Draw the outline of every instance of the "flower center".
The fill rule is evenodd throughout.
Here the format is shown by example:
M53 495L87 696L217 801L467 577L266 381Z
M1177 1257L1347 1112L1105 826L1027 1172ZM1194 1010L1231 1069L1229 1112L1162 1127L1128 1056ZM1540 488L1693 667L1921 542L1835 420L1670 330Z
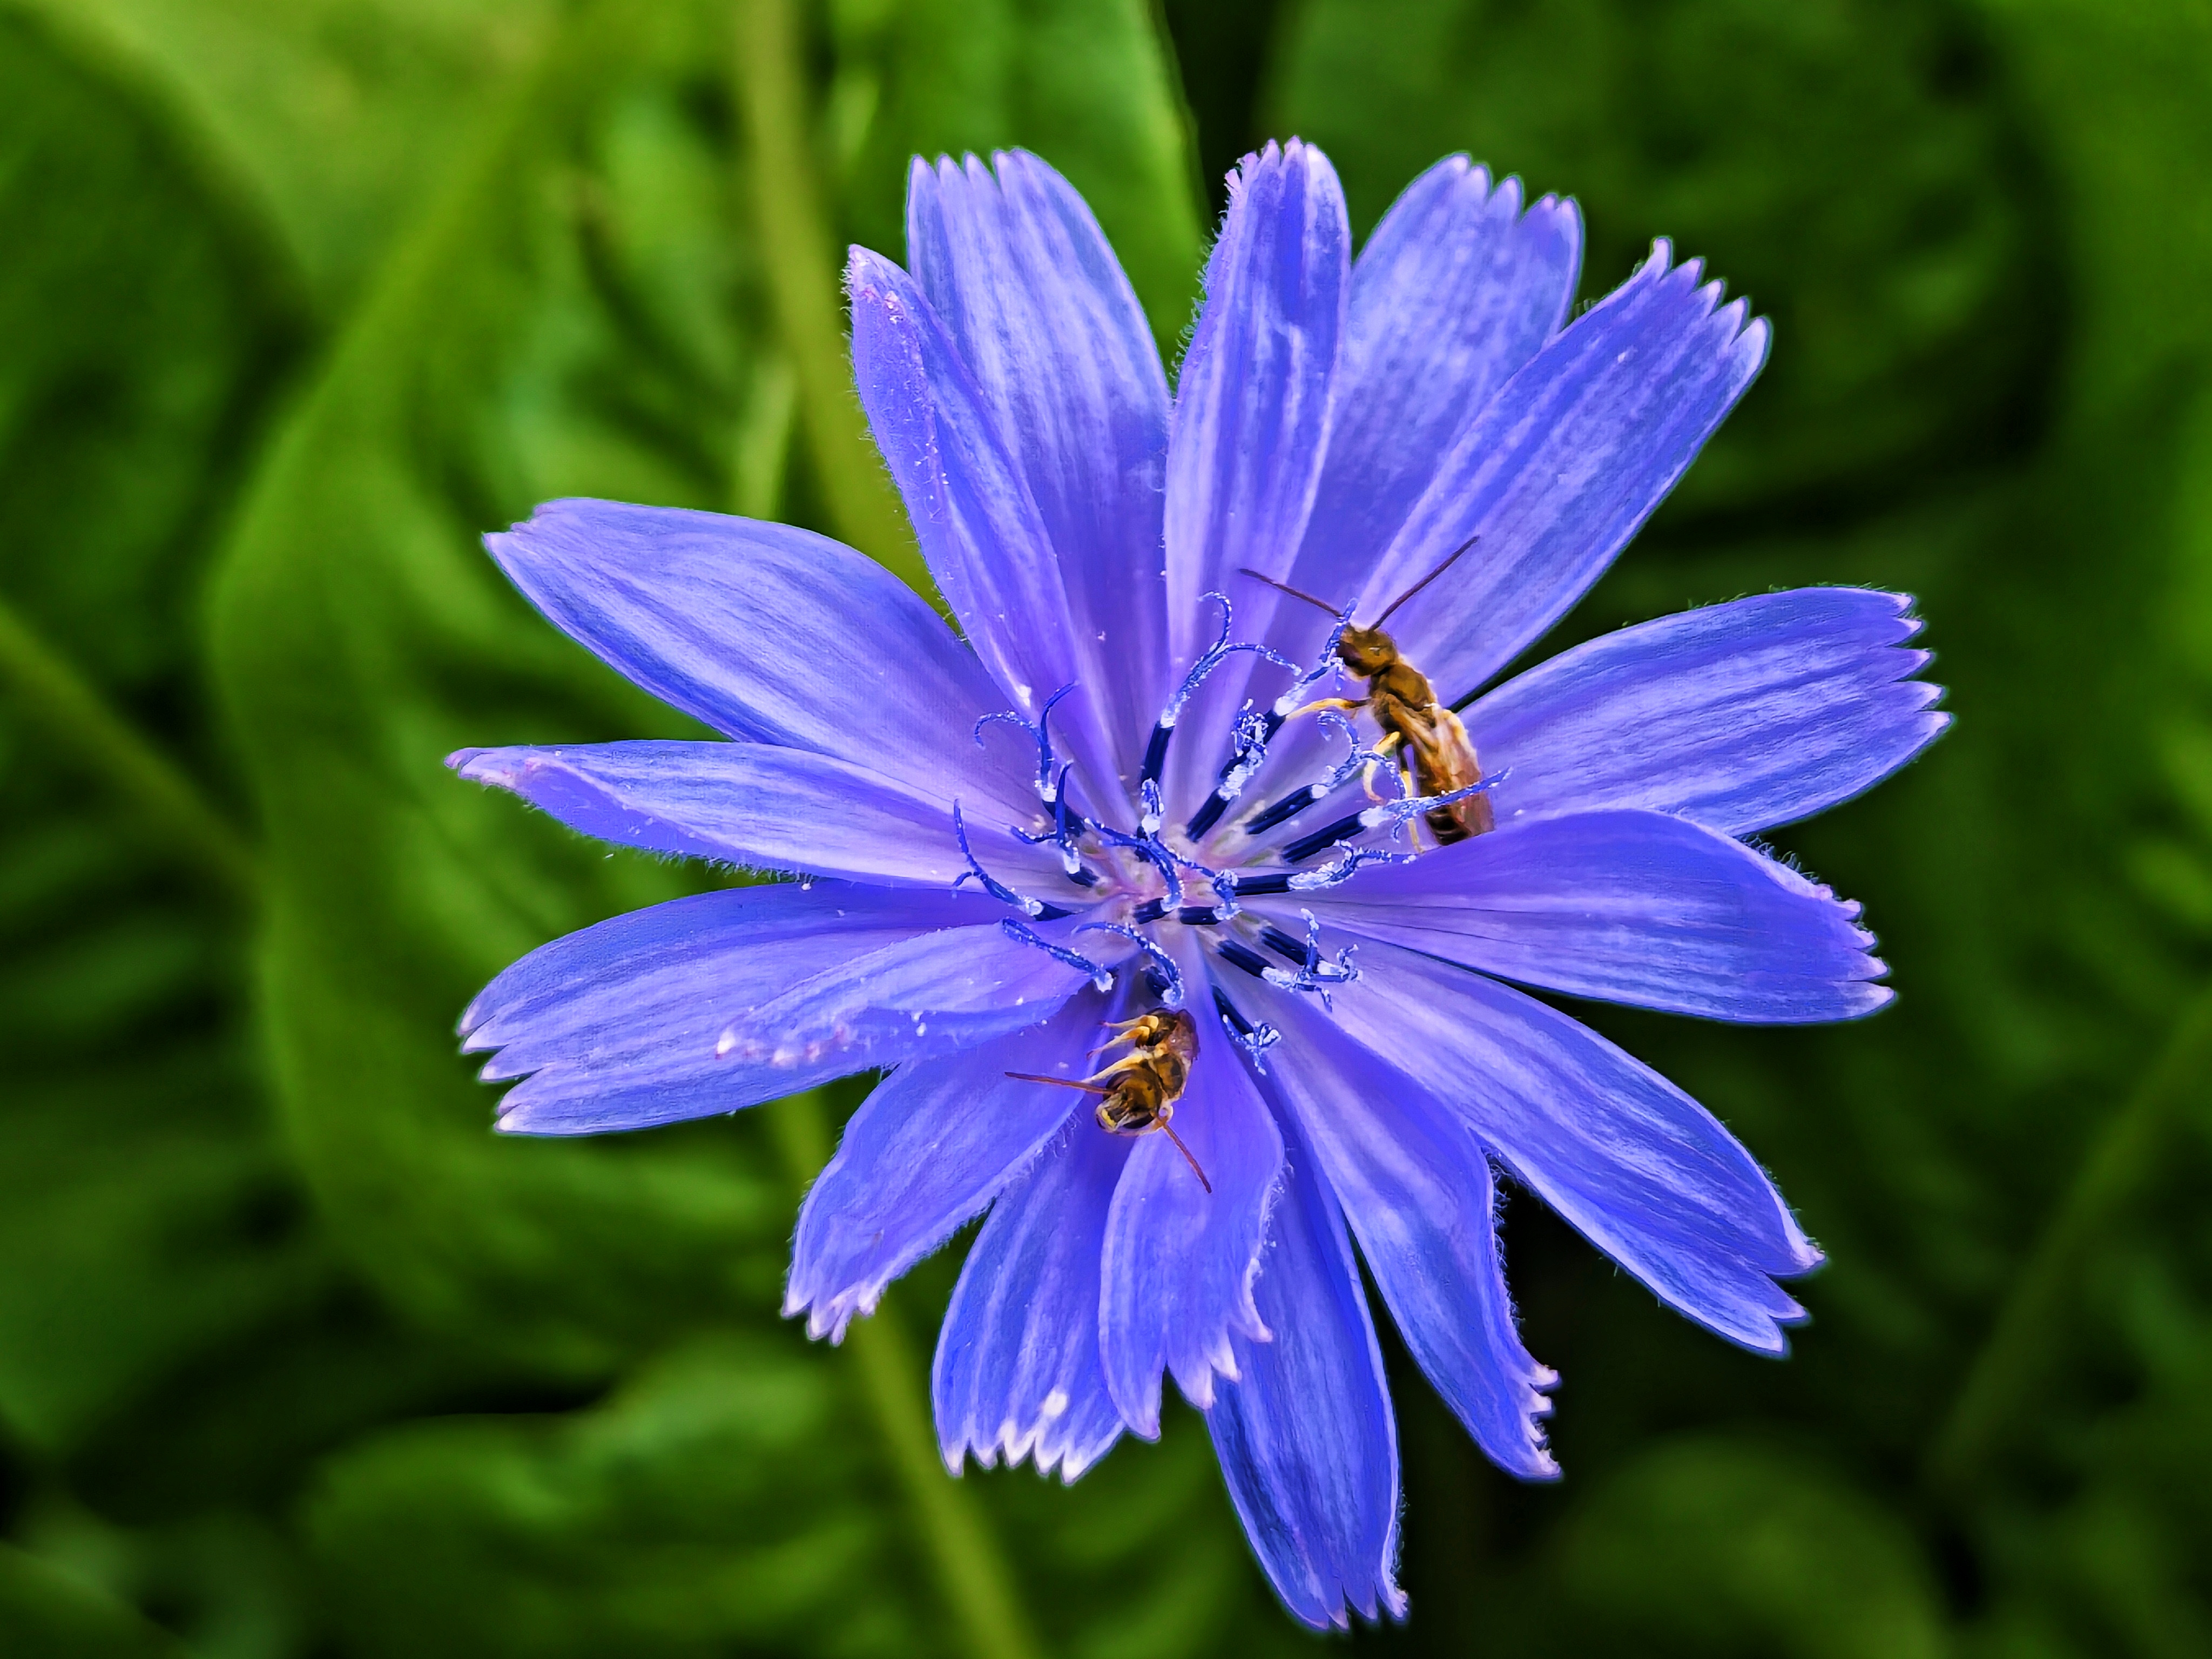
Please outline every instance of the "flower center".
M1407 837L1414 821L1493 788L1504 775L1434 795L1411 794L1386 749L1365 745L1351 716L1366 700L1309 699L1324 681L1346 673L1337 650L1350 615L1340 616L1314 666L1301 667L1263 644L1232 641L1231 602L1217 592L1221 626L1161 712L1147 742L1139 778L1137 822L1126 830L1083 811L1074 796L1096 797L1054 750L1050 716L1074 686L1053 692L1033 722L1012 711L986 715L975 726L979 745L988 726L1009 723L1027 734L1036 748L1035 788L1044 811L1030 824L1009 826L1020 841L1055 849L1067 890L1052 900L1017 890L983 867L970 847L962 806L954 805L954 830L968 867L956 886L972 881L1020 914L1001 922L1011 935L1087 974L1102 993L1133 967L1164 1007L1181 1010L1190 994L1182 963L1192 943L1208 957L1278 988L1330 1000L1332 990L1358 977L1351 945L1328 951L1313 911L1298 908L1302 934L1290 931L1273 904L1249 911L1245 901L1287 900L1340 886L1369 864L1405 862L1417 855ZM1216 785L1183 826L1168 829L1164 781L1169 753L1194 696L1219 667L1243 653L1287 671L1291 682L1264 712L1247 702L1232 718ZM1221 829L1267 763L1271 746L1290 721L1308 715L1345 744L1345 757ZM1224 1029L1255 1060L1277 1038L1272 1028L1244 1019L1216 981L1212 992ZM1343 793L1349 808L1304 834L1283 834L1302 814ZM1398 787L1395 796L1377 792L1379 775ZM1228 855L1207 851L1218 837L1229 841Z

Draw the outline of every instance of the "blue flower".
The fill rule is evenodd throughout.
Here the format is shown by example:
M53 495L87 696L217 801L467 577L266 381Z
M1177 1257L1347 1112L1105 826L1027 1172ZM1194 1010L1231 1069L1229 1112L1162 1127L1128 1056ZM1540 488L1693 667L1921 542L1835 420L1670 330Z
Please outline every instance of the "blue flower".
M1206 272L1206 299L1172 394L1132 289L1081 198L1032 155L914 166L906 270L859 249L848 266L854 371L868 417L959 633L866 557L802 530L694 512L564 500L488 544L502 568L552 623L727 740L463 750L451 763L606 842L807 877L663 903L555 941L499 975L463 1018L510 1132L595 1133L733 1110L862 1070L885 1069L801 1211L786 1309L833 1340L903 1272L987 1209L941 1333L933 1391L946 1463L1032 1461L1073 1480L1127 1431L1158 1435L1164 1373L1206 1414L1237 1510L1285 1604L1315 1626L1394 1613L1399 1457L1356 1245L1413 1357L1490 1458L1522 1477L1546 1478L1549 1371L1523 1347L1500 1265L1496 1172L1535 1193L1670 1306L1735 1343L1777 1353L1802 1309L1778 1284L1821 1260L1759 1165L1719 1122L1661 1076L1516 985L1729 1021L1787 1023L1855 1018L1890 999L1856 909L1741 839L1838 804L1904 764L1944 727L1904 597L1838 587L1765 594L1624 629L1571 650L1451 711L1544 634L1613 561L1762 367L1769 331L1661 242L1626 283L1569 324L1581 249L1577 210L1450 158L1412 185L1352 263L1340 186L1322 153L1297 141L1245 160Z

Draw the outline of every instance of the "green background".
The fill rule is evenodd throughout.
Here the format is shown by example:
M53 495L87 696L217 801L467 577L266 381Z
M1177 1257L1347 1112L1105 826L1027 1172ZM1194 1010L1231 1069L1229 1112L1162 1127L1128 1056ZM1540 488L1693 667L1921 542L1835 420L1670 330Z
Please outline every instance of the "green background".
M762 166L751 0L0 0L0 1652L183 1656L1184 1655L1310 1651L1251 1566L1192 1413L1066 1490L1024 1471L915 1481L873 1376L923 1398L920 1358L811 1346L775 1312L809 1124L788 1108L599 1143L500 1142L451 1022L486 976L539 940L709 878L590 845L441 769L459 744L680 733L686 728L544 626L497 577L475 538L563 493L734 509L860 533L810 384L773 192L805 193L832 239L896 252L907 155L1026 143L1092 199L1171 355L1186 331L1221 172L1260 137L1301 133L1334 156L1363 234L1407 178L1455 149L1583 204L1589 299L1667 234L1776 319L1770 370L1564 638L1775 586L1849 580L1917 592L1959 725L1928 757L1869 797L1780 837L1784 850L1869 908L1901 1000L1869 1024L1790 1032L1579 1011L1711 1104L1771 1169L1831 1259L1786 1363L1742 1354L1671 1316L1526 1198L1510 1201L1504 1237L1530 1348L1564 1373L1553 1435L1566 1480L1526 1488L1488 1468L1393 1348L1406 1461L1406 1626L1357 1632L1352 1646L1416 1654L2212 1656L2212 9L2199 0L877 0L802 9L791 170ZM925 1355L957 1249L888 1299L908 1348ZM973 1613L994 1571L1013 1601L994 1638Z

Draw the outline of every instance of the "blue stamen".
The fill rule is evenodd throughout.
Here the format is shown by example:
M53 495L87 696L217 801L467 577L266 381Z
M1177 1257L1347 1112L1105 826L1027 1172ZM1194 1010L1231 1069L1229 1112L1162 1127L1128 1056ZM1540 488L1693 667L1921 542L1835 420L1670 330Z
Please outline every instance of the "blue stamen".
M1216 951L1224 960L1255 977L1265 979L1276 971L1260 955L1237 939L1221 939L1216 943Z
M1294 975L1270 968L1263 977L1280 988L1316 994L1325 1008L1334 1012L1330 988L1355 981L1359 974L1352 961L1353 946L1341 948L1333 963L1323 957L1319 945L1319 923L1311 909L1301 909L1307 936L1303 943L1279 929L1271 927L1263 931L1262 940L1279 953L1303 964Z
M1162 776L1167 751L1174 730L1172 721L1164 720L1156 725L1150 736L1142 766L1140 776L1143 781L1155 782Z
M1184 903L1184 889L1177 858L1156 839L1149 836L1133 836L1101 824L1097 832L1111 844L1130 849L1160 870L1168 884L1167 908L1179 908Z
M1413 818L1496 788L1510 774L1503 769L1494 776L1461 789L1434 796L1408 797L1382 802L1341 819L1284 848L1282 855L1291 863L1301 862L1353 834L1387 825L1393 830Z
M1024 923L1007 918L1000 922L1001 928L1012 939L1041 950L1066 964L1088 975L1094 989L1103 994L1110 990L1114 983L1114 974L1108 969L1076 951L1044 939Z
M1234 615L1227 595L1213 590L1202 597L1218 601L1222 615L1216 641L1196 659L1157 721L1147 746L1140 781L1157 785L1164 772L1168 745L1184 707L1207 678L1235 653L1249 653L1297 674L1297 665L1264 644L1250 641L1230 642ZM1148 808L1149 830L1158 828L1156 817Z
M1355 726L1336 710L1322 710L1316 719L1341 731L1349 749L1347 758L1333 769L1327 778L1291 793L1262 811L1241 827L1247 836L1258 836L1282 825L1335 791L1370 763L1380 763L1389 758L1382 750L1361 748Z
M957 841L969 868L952 884L956 890L971 878L977 881L995 898L1018 909L1033 920L1055 920L1071 915L1074 912L1022 895L1000 882L985 872L971 850L966 832L961 803L955 801L952 811Z
M1313 667L1304 672L1277 700L1272 709L1277 727L1308 700L1304 694L1332 674L1342 671L1338 653L1343 634L1348 627L1354 606L1349 606L1336 617L1334 628L1325 641Z
M1102 877L1082 863L1077 844L1079 836L1092 828L1087 819L1072 811L1066 783L1072 767L1062 765L1055 785L1054 827L1050 834L1033 834L1014 826L1012 833L1029 845L1053 844L1059 851L1065 872L1070 879L1087 888L1097 885Z
M1332 988L1355 981L1359 975L1352 962L1353 946L1342 948L1333 963L1322 957L1318 945L1318 925L1311 911L1301 911L1307 925L1308 939L1303 945L1279 929L1267 928L1261 938L1272 946L1302 964L1295 972L1277 969L1249 946L1236 939L1219 939L1215 948L1224 960L1279 989L1317 994L1325 1008L1333 1011Z
M1073 682L1054 691L1044 704L1034 724L1014 711L1001 711L986 714L976 720L972 735L978 746L981 746L983 728L994 722L1002 721L1012 724L1032 735L1038 747L1038 769L1035 786L1041 800L1048 805L1054 804L1059 793L1059 782L1065 780L1065 769L1059 781L1054 776L1054 758L1048 733L1049 714L1060 701L1076 689Z
M1291 843L1283 849L1283 857L1293 863L1302 862L1365 829L1364 811L1349 815Z
M1280 1041L1280 1033L1269 1024L1263 1022L1256 1025L1246 1019L1217 986L1213 992L1216 1008L1224 1028L1233 1041L1247 1054L1258 1074L1266 1075L1263 1054Z
M1417 854L1383 848L1359 848L1344 845L1336 849L1344 855L1336 864L1319 869L1296 872L1285 878L1266 878L1270 881L1281 881L1282 886L1269 888L1270 891L1308 892L1326 890L1346 883L1357 870L1370 864L1383 863L1398 864L1412 862Z
M1255 712L1248 702L1237 719L1234 735L1235 754L1223 769L1215 789L1186 825L1186 834L1195 842L1209 833L1264 763L1269 742L1283 723L1280 715Z
M1297 789L1261 811L1242 826L1245 834L1249 836L1263 835L1287 822L1326 797L1328 791L1325 784L1316 783Z
M1147 776L1140 781L1140 830L1147 836L1156 836L1164 820L1164 807L1160 785L1155 778Z
M1283 872L1231 878L1231 890L1238 896L1261 896L1284 894L1292 890L1292 886L1304 872Z
M1167 907L1164 899L1154 898L1144 902L1134 908L1131 914L1131 922L1140 925L1158 921L1165 914Z
M1127 938L1138 945L1152 961L1151 982L1164 1005L1171 1008L1181 1008L1185 996L1182 975L1171 956L1153 940L1128 926L1115 922L1085 923L1074 931L1105 931Z

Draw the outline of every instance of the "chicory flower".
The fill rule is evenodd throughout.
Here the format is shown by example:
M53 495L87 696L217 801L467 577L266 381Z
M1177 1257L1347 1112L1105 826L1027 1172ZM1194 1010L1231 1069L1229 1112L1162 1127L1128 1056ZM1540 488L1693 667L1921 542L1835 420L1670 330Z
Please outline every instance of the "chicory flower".
M1758 1164L1718 1121L1654 1072L1516 985L1725 1020L1850 1019L1889 1000L1856 908L1741 839L1843 801L1906 762L1942 729L1905 598L1838 587L1766 594L1624 629L1477 694L1584 593L1676 481L1763 364L1769 331L1661 242L1625 284L1569 323L1581 252L1577 209L1450 158L1413 184L1352 262L1342 195L1322 154L1296 141L1245 159L1207 269L1204 307L1172 392L1134 295L1081 198L1033 155L914 166L905 269L859 249L848 266L855 376L872 428L958 631L866 557L803 530L696 512L563 500L488 544L503 569L551 622L726 740L463 750L451 763L612 843L805 877L662 903L553 942L498 976L462 1020L513 1133L595 1133L733 1110L860 1071L884 1070L800 1212L786 1310L833 1341L905 1270L988 1209L941 1332L933 1391L947 1467L1027 1460L1073 1480L1127 1431L1158 1435L1164 1375L1205 1414L1252 1545L1289 1610L1315 1626L1399 1613L1395 1430L1354 1246L1422 1369L1489 1457L1524 1478L1555 1474L1542 1429L1554 1376L1521 1342L1494 1223L1501 1172L1535 1193L1673 1308L1735 1343L1777 1352L1801 1310L1780 1285L1821 1259Z

